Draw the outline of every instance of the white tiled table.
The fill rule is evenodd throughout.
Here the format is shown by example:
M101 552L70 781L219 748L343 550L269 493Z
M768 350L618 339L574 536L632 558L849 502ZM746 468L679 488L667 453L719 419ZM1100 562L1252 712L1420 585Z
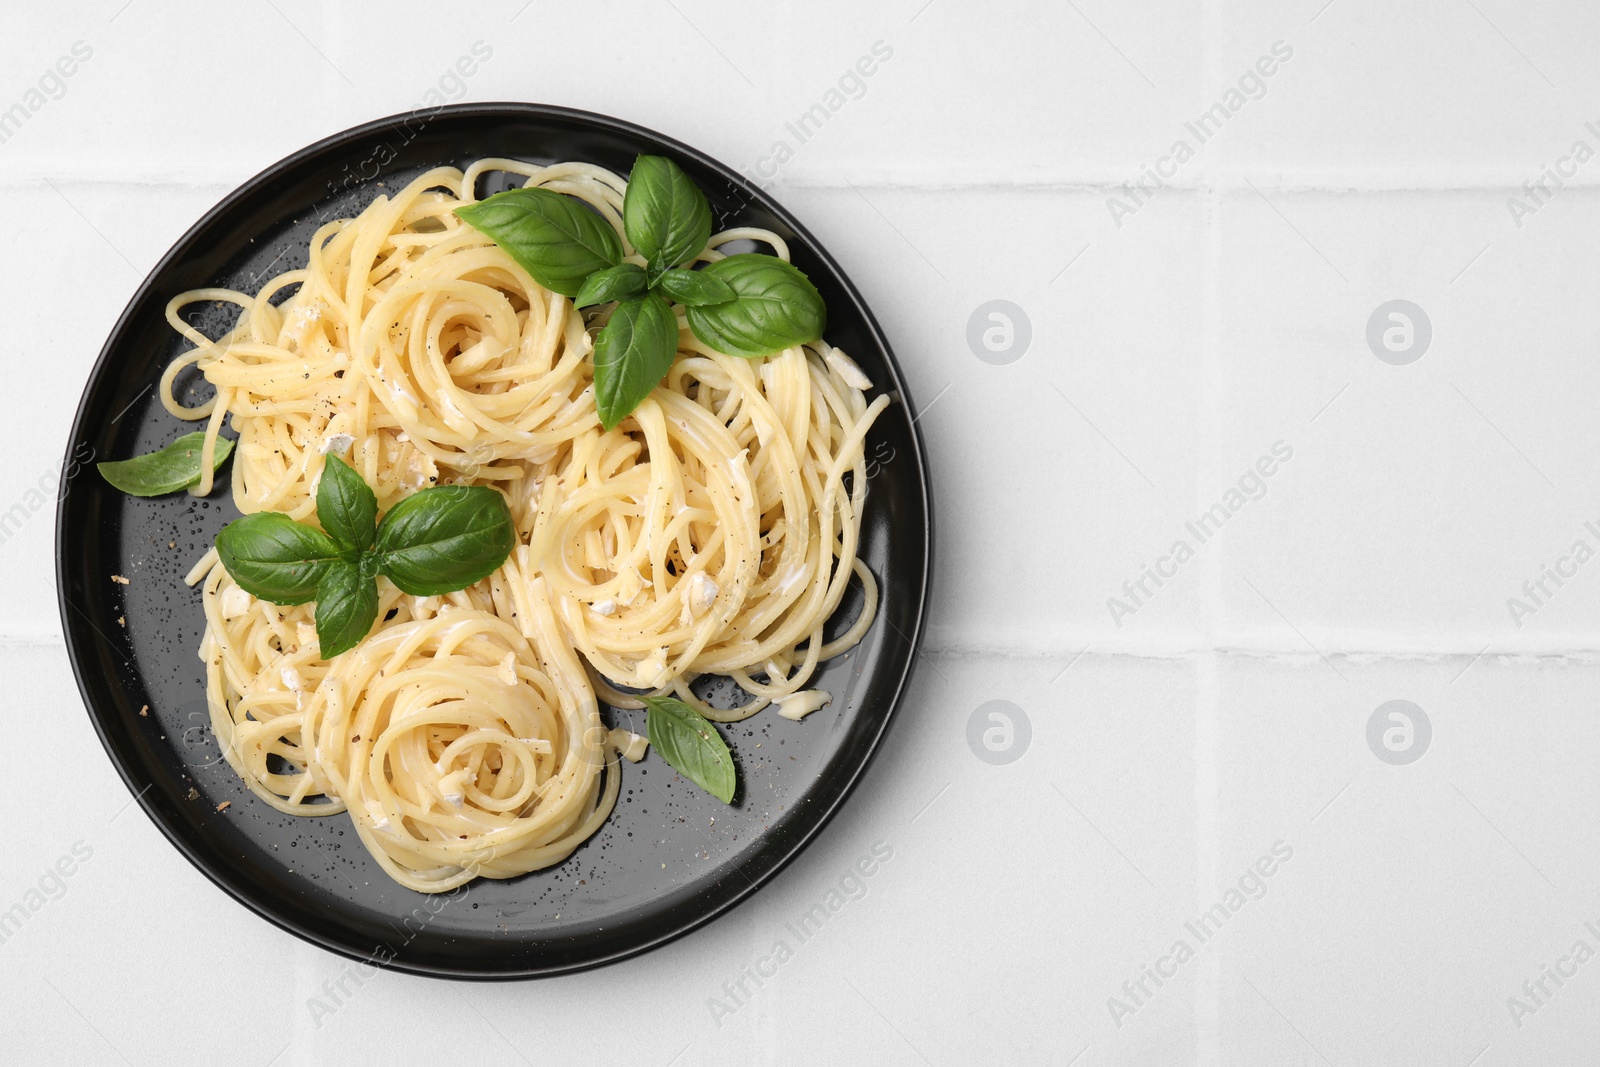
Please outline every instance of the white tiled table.
M230 5L106 1L16 6L0 39L0 109L24 105L0 146L8 463L0 468L0 689L7 762L0 911L21 900L80 842L63 888L0 946L0 1044L8 1061L167 1064L437 1063L446 1058L647 1064L1576 1064L1600 1061L1600 962L1570 960L1575 941L1600 952L1598 562L1587 564L1519 621L1506 604L1600 524L1600 158L1535 200L1519 190L1584 142L1600 152L1600 7L1496 0L977 3L789 4L756 17L731 0L570 5L390 3L365 14L292 0ZM836 252L886 325L920 405L937 494L939 558L927 653L898 726L859 794L803 858L730 916L656 953L577 977L510 985L456 985L386 973L355 984L346 963L254 919L179 858L129 799L94 739L65 662L52 585L49 491L84 375L135 284L194 219L241 180L296 148L354 123L428 102L430 90L453 99L547 101L614 114L668 132L758 176ZM867 889L737 1005L723 991L877 842L893 850ZM1420 360L1391 366L1368 349L1368 316L1395 298L1423 308L1433 336ZM1393 766L1367 746L1367 719L1392 698L1421 706L1433 733L1421 760ZM993 766L968 747L968 718L988 700L1011 701L1032 723L1025 756ZM1010 364L981 361L967 343L968 317L993 298L1021 306L1032 344ZM1187 527L1243 479L1247 498L1203 545ZM1122 592L1184 539L1194 553L1135 604ZM1162 189L1120 190L1160 163L1181 137L1196 149ZM1187 128L1245 78L1237 109L1203 145ZM789 127L816 104L839 106L803 144ZM459 82L446 73L480 41L493 55ZM1293 454L1258 484L1248 475L1279 441ZM874 74L827 95L878 44ZM341 977L348 992L331 1016L313 1007ZM45 76L81 41L70 79ZM1223 902L1203 941L1189 925Z

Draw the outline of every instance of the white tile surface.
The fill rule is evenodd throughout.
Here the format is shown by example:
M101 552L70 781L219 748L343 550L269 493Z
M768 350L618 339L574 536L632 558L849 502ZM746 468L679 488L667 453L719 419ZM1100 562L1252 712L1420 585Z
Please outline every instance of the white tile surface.
M13 460L0 471L0 512L23 513L0 547L0 716L17 751L0 787L14 829L0 877L0 909L24 897L76 843L91 854L0 952L0 1034L18 1062L437 1063L438 1050L414 1039L418 1017L495 1017L478 1042L493 1057L638 1063L1573 1064L1594 1060L1597 962L1586 963L1517 1026L1507 1002L1582 939L1600 951L1600 869L1592 843L1600 564L1582 569L1518 626L1506 603L1600 523L1598 397L1600 156L1518 222L1508 201L1583 141L1600 152L1596 7L1573 2L1316 0L1117 4L1104 0L771 5L757 19L731 0L565 5L511 0L458 12L411 0L374 9L286 0L244 6L106 0L17 8L0 43L0 113L38 87L43 106L0 145L0 188L10 256L0 258L9 375L0 408ZM729 917L656 953L587 975L509 986L454 985L383 973L329 1018L307 1005L346 965L245 914L162 842L101 755L69 677L51 587L52 481L82 379L136 283L181 232L228 189L292 150L352 124L418 105L431 90L456 99L535 99L615 114L681 137L760 179L842 259L892 336L922 415L938 500L938 582L924 659L902 721L859 794L805 857ZM707 1001L875 841L895 851L860 899L719 1026ZM1279 841L1294 852L1170 978L1128 993L1210 909ZM1406 367L1380 362L1366 344L1368 317L1393 298L1422 306L1433 326L1429 351ZM967 749L967 719L994 698L1022 707L1034 732L1025 758L991 767ZM1416 701L1434 729L1424 758L1395 767L1367 747L1367 719L1388 699ZM1022 307L1033 341L1011 365L983 363L967 345L968 318L996 298ZM1240 106L1162 185L1129 190L1232 87ZM1204 544L1186 529L1282 441L1294 450ZM833 89L847 101L802 144L789 126ZM1125 593L1182 539L1194 550L1168 582ZM231 1015L195 1046L196 996L226 999ZM39 782L69 773L71 803L41 805ZM1293 53L1258 83L1247 75L1278 41ZM493 53L469 78L448 72L478 42ZM39 81L82 41L71 78ZM870 77L846 77L877 46Z

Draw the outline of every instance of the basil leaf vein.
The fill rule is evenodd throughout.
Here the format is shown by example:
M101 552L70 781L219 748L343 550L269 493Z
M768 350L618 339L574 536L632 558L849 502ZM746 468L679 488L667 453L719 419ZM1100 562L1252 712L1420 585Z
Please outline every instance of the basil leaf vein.
M315 624L318 635L320 658L330 660L354 647L368 635L377 616L379 601L376 583L372 578L363 576L357 565L346 561L339 561L326 567L318 584L316 592Z
M499 245L544 287L572 298L578 294L584 282L593 272L618 265L622 257L621 243L611 226L579 199L545 189L523 188L497 194L477 203L456 209L457 215Z
M745 357L764 356L791 346L819 340L826 325L826 308L819 293L802 271L775 257L756 253L740 253L710 264L698 273L712 276L730 285L735 294L733 301L685 309L690 328L701 341L721 353Z
M164 448L124 460L100 462L96 466L104 479L120 491L134 496L149 497L162 495L190 487L200 480L202 473L202 453L206 435L203 430L181 436ZM231 439L219 436L216 441L213 458L213 469L219 468L232 452L235 442Z
M597 409L603 428L610 430L635 409L666 374L677 354L679 331L676 317L665 299L656 292L620 303L596 340L593 356L595 395Z
M725 803L731 803L737 786L736 773L731 753L716 727L692 707L674 697L641 697L647 708L647 730L650 744L679 773Z
M663 156L639 155L629 176L623 211L624 230L630 242L649 264L652 277L695 258L704 250L710 237L712 221L710 207L704 194L676 163Z
M314 600L323 572L335 562L344 562L340 545L322 531L298 522L279 512L261 512L241 517L228 524L217 536L216 547L224 567L237 584L256 597L280 605L295 605Z
M727 282L713 274L685 269L675 269L667 272L658 279L656 285L662 293L686 307L700 307L724 303L735 299L737 294Z
M329 454L325 460L317 491L317 517L324 530L346 549L364 550L371 546L376 535L377 501L375 494L359 474L336 456Z
M389 578L401 591L418 596L442 595L464 589L498 570L515 545L516 536L510 512L503 495L485 486L440 486L423 490L399 502L382 518L374 548L379 573Z
M592 273L573 299L574 306L581 308L611 301L618 301L641 294L647 289L647 277L643 268L631 263L624 263Z

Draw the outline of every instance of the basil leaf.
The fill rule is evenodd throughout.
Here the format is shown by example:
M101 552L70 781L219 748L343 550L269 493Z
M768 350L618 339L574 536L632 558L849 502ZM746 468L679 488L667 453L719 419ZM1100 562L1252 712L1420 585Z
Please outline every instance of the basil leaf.
M340 561L325 568L316 590L315 622L322 660L329 660L354 647L369 634L378 612L379 603L376 583L372 578L363 576L355 563Z
M718 304L734 300L737 294L727 282L712 274L684 269L675 269L667 272L658 279L656 284L661 292L686 307L698 307Z
M317 493L317 517L324 530L346 549L364 550L371 546L376 534L377 501L374 492L354 470L336 456L327 454Z
M645 271L635 264L624 263L592 273L573 299L574 305L580 308L611 301L618 301L641 294L647 289L647 277Z
M164 448L125 460L98 463L97 468L108 483L125 493L142 497L158 496L184 489L197 483L202 475L201 461L205 432L197 431L182 436ZM213 469L219 468L231 453L235 443L232 439L219 436L215 444Z
M455 213L470 225L489 236L544 287L570 297L575 296L591 273L618 264L622 257L621 244L613 228L579 199L541 188L523 188L500 193L478 203L458 208Z
M647 260L653 277L693 259L705 248L710 237L712 221L710 208L705 196L690 178L670 159L660 156L640 155L635 161L625 195L623 213L624 229L630 243Z
M503 495L488 487L451 485L425 489L399 502L385 515L379 527L375 547L378 570L406 593L418 596L442 595L463 589L495 572L504 562L517 541L511 515Z
M725 354L747 357L763 356L794 345L815 341L821 337L826 323L826 310L820 294L801 271L778 258L750 252L727 257L709 265L698 273L711 275L727 283L735 291L736 299L722 304L686 308L687 320L695 336L710 347Z
M216 547L224 567L237 584L256 597L278 605L294 605L315 599L319 580L331 564L342 561L342 550L333 539L321 531L293 520L280 512L261 512L241 517L228 524L217 536Z
M666 300L656 292L620 303L596 339L593 356L595 396L598 414L604 429L611 429L632 412L666 374L677 354L678 330L677 320Z
M725 803L731 803L736 789L736 773L731 753L715 727L692 707L675 698L646 696L640 698L647 706L647 730L650 744L679 773Z

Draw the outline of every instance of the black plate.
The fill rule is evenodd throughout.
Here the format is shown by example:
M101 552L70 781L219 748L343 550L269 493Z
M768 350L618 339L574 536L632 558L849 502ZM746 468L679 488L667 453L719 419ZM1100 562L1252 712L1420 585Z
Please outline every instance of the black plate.
M416 973L463 978L507 978L554 974L617 960L663 943L726 911L775 874L816 835L859 779L892 718L916 651L929 581L931 525L924 459L899 371L877 322L840 268L794 218L735 171L676 141L616 119L553 107L508 103L458 106L380 120L330 137L265 170L210 210L159 263L118 321L91 374L73 427L57 530L58 588L68 651L95 728L124 781L171 843L221 888L276 925L330 950ZM867 439L872 475L861 553L884 589L880 616L859 648L827 665L813 684L834 694L833 704L799 724L766 712L724 730L741 769L742 788L731 810L679 778L655 755L623 769L622 796L611 819L564 864L510 881L481 880L454 894L429 897L400 888L371 860L346 819L283 816L250 795L219 756L205 710L198 644L204 625L199 598L180 579L236 512L224 488L203 501L181 494L149 501L126 497L102 482L89 460L141 454L197 427L171 418L152 395L162 368L184 346L162 318L166 301L186 289L217 285L254 293L260 280L304 263L309 236L325 219L353 215L383 188L396 189L427 168L496 155L541 163L583 159L625 173L638 153L670 154L706 190L720 227L765 226L791 241L793 260L818 285L829 309L828 338L848 352L881 389L899 394ZM198 306L191 321L214 336L235 312ZM202 396L210 389L194 375L185 387ZM726 682L717 701L736 695Z

